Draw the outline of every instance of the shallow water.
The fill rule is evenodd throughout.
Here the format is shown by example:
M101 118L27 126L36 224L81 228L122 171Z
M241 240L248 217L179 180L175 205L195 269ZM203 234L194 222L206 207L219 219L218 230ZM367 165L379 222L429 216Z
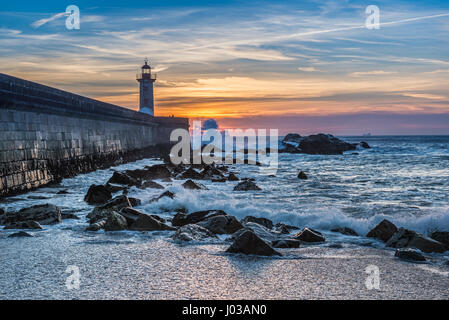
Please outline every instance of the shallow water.
M223 255L227 244L217 243L180 246L169 239L170 232L142 232L92 233L83 231L87 225L85 215L93 209L82 200L90 184L106 183L114 170L134 169L159 162L149 159L64 180L60 186L40 189L34 192L5 199L0 203L0 207L13 211L36 204L53 203L69 211L75 211L81 220L64 220L62 224L46 227L44 231L30 231L36 238L6 238L12 230L0 230L0 297L6 298L330 298L447 297L448 267L443 265L448 256L444 254L431 255L431 260L426 266L400 262L392 257L394 252L383 249L383 244L363 237L349 237L329 232L333 227L348 226L363 235L382 219L387 218L396 224L426 233L436 230L449 230L449 156L448 137L345 137L350 142L366 141L374 148L357 151L358 155L349 152L341 156L321 156L281 154L278 172L275 177L261 176L257 166L235 165L230 169L242 177L253 177L263 190L259 192L232 192L235 182L216 183L200 181L211 190L201 191L187 191L179 187L183 180L170 183L158 182L177 194L175 199L164 198L155 203L149 203L150 198L160 194L161 190L150 189L144 190L131 189L130 196L144 200L138 210L171 218L177 208L186 207L190 212L209 209L221 209L240 218L248 215L263 216L278 222L315 228L325 233L327 242L322 245L284 251L286 257L274 259ZM365 266L377 263L387 276L385 291L371 291L364 288ZM80 290L67 290L64 283L68 275L65 271L68 265L79 265L83 281ZM301 169L310 177L305 182L296 177ZM55 195L59 190L68 189L69 195ZM329 273L337 275L335 280Z

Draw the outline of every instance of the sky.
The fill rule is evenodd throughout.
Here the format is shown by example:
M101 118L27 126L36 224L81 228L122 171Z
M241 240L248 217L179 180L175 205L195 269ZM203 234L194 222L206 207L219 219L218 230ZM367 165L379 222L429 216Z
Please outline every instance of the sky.
M158 78L155 89L155 115L160 116L174 115L193 119L215 119L221 128L277 128L281 134L292 132L307 134L323 132L339 135L379 134L449 134L449 1L273 1L119 1L115 0L85 1L72 0L66 3L59 1L2 1L0 16L0 72L48 85L103 101L138 110L138 84L135 77L146 56ZM80 29L67 30L64 12L69 4L80 8ZM369 29L365 27L367 5L376 5L380 10L380 29Z

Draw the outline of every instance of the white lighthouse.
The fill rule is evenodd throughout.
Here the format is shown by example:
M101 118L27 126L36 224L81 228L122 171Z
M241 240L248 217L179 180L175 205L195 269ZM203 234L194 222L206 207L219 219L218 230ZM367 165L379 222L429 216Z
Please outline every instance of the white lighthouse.
M141 73L137 74L136 78L140 85L140 107L139 112L145 113L154 116L154 101L153 88L153 84L156 80L156 74L152 74L150 65L148 65L148 59L145 59L145 63L141 69Z

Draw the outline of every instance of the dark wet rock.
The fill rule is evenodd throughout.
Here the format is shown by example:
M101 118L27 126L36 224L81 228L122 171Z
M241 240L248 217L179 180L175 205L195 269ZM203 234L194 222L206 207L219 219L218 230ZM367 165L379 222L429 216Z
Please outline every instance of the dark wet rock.
M107 183L112 184L117 184L131 186L140 186L141 183L140 180L135 179L124 173L115 171L117 172L114 172L112 177L109 179Z
M325 242L325 237L319 232L315 230L308 228L304 228L303 230L293 236L294 239L299 240L303 242L315 243L320 242Z
M37 205L27 208L21 209L18 213L9 212L1 216L2 224L8 224L17 222L28 221L30 220L39 222L42 225L48 225L62 222L61 209L53 204L46 204L42 205Z
M356 146L350 143L341 140L329 134L323 134L321 133L319 134L302 137L296 134L288 134L281 143L283 147L278 151L283 152L298 153L313 154L332 155L341 154L346 151L355 150Z
M69 194L69 191L65 189L60 191L59 191L55 194L60 195L64 195Z
M191 179L198 180L203 179L203 175L201 174L191 167L189 168L181 174L180 174L178 178L181 179Z
M115 184L107 183L105 186L105 187L109 192L114 193L122 191L127 190L127 187L125 186Z
M213 165L206 165L204 168L200 173L203 178L203 179L212 180L218 180L225 179L225 178L222 172L219 170Z
M23 231L18 231L20 232L13 233L8 236L8 238L23 237L32 237L34 236L28 233Z
M398 229L397 228L393 223L388 220L385 219L382 221L366 235L367 237L374 238L378 239L384 242L387 242L391 237Z
M127 222L125 218L117 212L113 211L108 214L106 221L103 227L105 231L116 231L125 230L127 227Z
M228 167L224 165L219 166L216 167L218 171L219 169L220 171L225 173L228 172Z
M183 226L189 224L195 224L211 217L222 215L227 215L227 213L221 210L206 210L204 211L200 211L189 214L184 213L180 212L175 215L172 220L172 225L175 226Z
M188 180L182 184L182 187L186 189L193 190L207 190L207 188L203 185L195 182L189 179L190 180Z
M371 148L367 142L363 141L362 140L359 144L362 148L369 149Z
M36 221L29 220L27 221L20 221L11 223L5 226L4 229L43 229L41 225Z
M394 256L402 260L409 261L417 261L422 262L426 261L426 259L421 253L416 250L412 249L397 249Z
M138 218L143 213L136 209L130 207L126 207L122 209L121 209L119 213L123 216L124 216L127 221L128 226L129 225L132 225Z
M139 199L131 197L127 198L129 199L129 203L130 202L132 207L135 207L141 205L142 201Z
M441 253L446 251L446 247L441 243L433 239L427 237L421 234L414 231L403 228L401 228L387 241L386 245L387 247L398 248L415 248L427 253L437 252Z
M50 199L49 197L41 196L31 195L27 197L27 199L34 200L43 200Z
M249 180L246 180L241 182L234 187L234 191L258 191L263 190L257 186L253 181Z
M221 178L219 179L213 179L210 181L215 182L225 182L228 180L225 178Z
M210 217L198 223L197 224L207 229L216 234L232 234L239 230L243 228L242 224L234 216L228 215L220 215L216 216Z
M276 231L282 234L288 234L292 231L295 230L299 230L299 228L295 226L289 225L282 223L277 223L274 227L274 231Z
M164 182L168 183L174 181L172 179L168 177L169 178L164 178L160 180L163 182Z
M144 167L148 173L146 177L146 179L159 179L170 178L171 176L171 172L167 165L165 164L159 164L148 167Z
M232 235L233 240L234 239L240 235L240 234L246 230L250 230L254 232L257 236L266 241L270 243L276 240L285 239L285 235L282 234L276 231L273 231L265 227L264 226L254 222L249 222L245 223L244 228L239 230Z
M71 212L62 212L61 215L63 220L70 219L77 220L81 219L78 216Z
M335 232L350 236L359 236L357 232L352 229L348 227L338 227L340 228L335 228L330 231Z
M298 174L298 179L305 180L309 179L308 178L308 176L302 171L301 170Z
M227 180L230 181L238 181L240 180L235 174L231 172L232 173L229 173Z
M272 242L272 247L275 248L299 248L301 243L301 241L293 239L282 239L280 240L276 240Z
M0 208L0 216L4 215L5 214L5 210L2 208Z
M273 227L273 222L267 218L250 216L246 216L245 218L240 221L244 224L251 222L257 223L267 228L268 229L272 229Z
M139 188L144 189L150 188L155 189L164 189L164 186L151 180L149 180L144 182L143 182Z
M201 241L207 238L217 238L217 236L213 233L207 229L196 224L190 224L180 227L172 237L173 240L178 241Z
M112 195L111 193L105 186L101 185L91 185L87 193L84 198L84 201L91 205L94 204L102 204L112 199Z
M128 197L124 195L120 195L112 199L106 203L102 205L95 207L92 212L90 212L86 217L90 219L90 223L93 223L99 220L106 218L110 212L114 211L118 212L122 209L128 207L133 207Z
M265 256L282 255L275 250L267 243L259 237L251 230L246 230L237 236L232 244L225 252L232 253L242 253L247 255L251 254Z
M152 216L147 214L141 213L135 221L130 227L130 230L139 231L145 231L166 230L176 230L176 228L171 227L160 221L156 219Z
M86 229L86 231L97 231L104 228L104 227L106 223L106 219L101 219L94 223L91 223Z
M171 199L173 199L175 196L175 194L169 191L166 191L164 192L160 195L151 199L149 202L150 203L156 202L161 199L165 197L167 197Z
M449 232L435 231L429 237L445 245L448 250L449 248Z

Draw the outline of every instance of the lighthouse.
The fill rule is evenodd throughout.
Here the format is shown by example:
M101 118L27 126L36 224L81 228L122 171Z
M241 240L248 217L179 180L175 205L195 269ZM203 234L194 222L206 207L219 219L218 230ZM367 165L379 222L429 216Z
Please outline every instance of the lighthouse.
M148 65L148 59L144 59L145 64L141 68L141 73L137 74L136 78L140 85L140 107L139 112L145 113L154 116L154 101L153 88L153 84L156 80L156 74L152 74L150 65Z

